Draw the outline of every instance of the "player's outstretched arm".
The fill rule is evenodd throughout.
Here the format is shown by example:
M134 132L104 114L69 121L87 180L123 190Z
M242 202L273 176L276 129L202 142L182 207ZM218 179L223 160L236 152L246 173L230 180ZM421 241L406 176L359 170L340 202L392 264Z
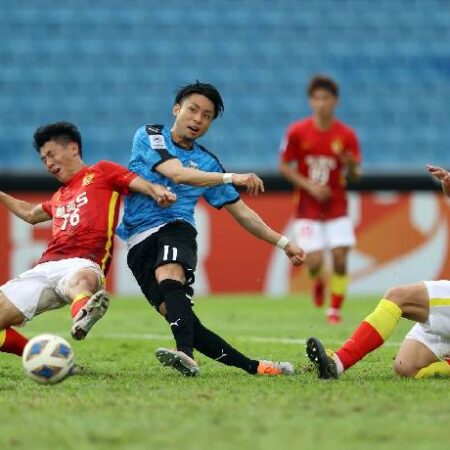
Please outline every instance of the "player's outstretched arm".
M41 204L35 205L15 198L4 192L0 191L0 202L5 205L7 209L27 223L34 224L47 221L52 218L46 213Z
M241 200L237 202L224 207L234 218L240 225L252 234L260 239L277 246L283 250L290 259L293 264L297 266L302 264L305 259L305 254L304 250L284 236L281 235L269 227L261 218L257 213Z
M214 172L207 172L197 169L184 167L179 160L174 158L166 161L157 166L155 170L178 184L185 184L193 186L214 186L226 183L231 183L237 186L245 187L248 193L252 195L256 195L264 191L264 186L262 180L254 173L241 174Z
M161 185L150 182L138 176L132 180L129 186L129 189L134 192L139 192L149 196L153 198L160 207L167 207L173 204L176 200L176 195L165 187Z
M431 165L427 165L427 169L430 174L434 177L441 182L442 188L445 194L450 198L450 172L440 167L435 166Z

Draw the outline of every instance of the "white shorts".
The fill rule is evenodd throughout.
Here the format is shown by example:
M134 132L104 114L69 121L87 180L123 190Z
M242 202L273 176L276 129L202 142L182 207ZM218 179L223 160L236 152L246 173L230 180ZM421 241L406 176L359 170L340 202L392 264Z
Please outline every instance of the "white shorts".
M294 230L294 238L296 243L300 246L308 253L341 247L354 247L356 240L353 225L350 217L346 216L326 221L322 221L306 219L296 219L293 226Z
M66 288L69 282L75 273L82 269L91 269L98 275L99 283L103 288L105 282L103 272L99 265L87 259L79 258L70 258L61 260L42 263L14 278L0 287L0 291L20 310L27 320L31 320L35 316L45 311L58 308L71 303L71 299L66 294Z
M446 280L441 280L437 281L423 281L428 291L430 302L430 311L428 320L424 323L416 323L404 339L412 339L420 342L428 348L440 359L446 359L450 358L450 281Z

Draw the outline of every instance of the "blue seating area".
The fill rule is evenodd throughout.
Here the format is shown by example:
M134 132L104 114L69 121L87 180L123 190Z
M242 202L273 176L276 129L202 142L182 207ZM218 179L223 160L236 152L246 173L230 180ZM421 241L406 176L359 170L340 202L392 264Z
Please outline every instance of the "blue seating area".
M185 2L181 0L167 0L161 4L143 0L110 1L26 0L19 3L0 2L0 170L36 171L43 170L31 143L33 131L38 125L57 120L70 120L79 125L85 139L85 160L90 163L104 158L127 164L133 133L140 125L150 122L170 123L174 89L196 79L214 83L224 96L225 115L218 119L202 142L220 157L228 170L253 170L266 173L276 170L279 143L288 124L309 113L304 87L311 75L318 72L330 74L340 83L342 96L338 112L340 117L355 128L361 140L365 171L422 171L426 162L450 166L450 9L447 0L378 0L319 0L312 2L293 0L228 0Z

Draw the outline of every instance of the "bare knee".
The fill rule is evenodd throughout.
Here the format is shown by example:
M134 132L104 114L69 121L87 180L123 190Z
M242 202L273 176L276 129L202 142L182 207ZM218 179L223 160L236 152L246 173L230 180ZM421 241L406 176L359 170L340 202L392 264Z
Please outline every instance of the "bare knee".
M185 274L184 269L181 265L175 263L167 264L158 267L155 271L155 277L159 285L162 281L166 279L170 279L178 281L182 284L186 283L186 278Z
M81 269L74 274L67 285L66 292L69 296L77 295L80 291L93 293L97 291L101 286L101 282L98 275L94 270L88 269Z
M401 286L397 286L389 289L385 292L384 297L384 298L389 300L395 303L400 306L403 302L406 297L407 293L405 287Z
M349 248L347 247L339 247L334 249L333 249L332 253L333 257L333 264L334 272L340 275L346 275L347 271L347 258L349 250Z
M26 318L18 308L0 291L0 331L10 326L22 324Z
M420 369L416 367L416 365L402 359L398 358L396 358L394 362L394 370L396 374L402 377L406 377L411 378L415 377L415 376Z
M315 252L309 253L306 257L306 261L309 272L313 275L317 273L321 270L323 262L323 252L321 251L317 251Z
M394 369L396 374L403 377L415 377L416 375L421 369L438 360L432 351L422 343L414 339L406 338L402 343L397 353L394 363Z

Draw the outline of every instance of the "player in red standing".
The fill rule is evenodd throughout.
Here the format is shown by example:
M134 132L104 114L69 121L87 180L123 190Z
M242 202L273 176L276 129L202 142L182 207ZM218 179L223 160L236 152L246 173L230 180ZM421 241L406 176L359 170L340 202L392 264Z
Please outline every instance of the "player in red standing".
M169 206L177 197L162 186L147 181L119 165L108 161L103 161L88 167L82 161L82 142L80 132L72 123L58 122L38 128L34 135L34 145L48 171L64 185L47 201L36 205L20 200L0 191L0 201L14 214L32 225L53 219L52 239L35 267L23 273L0 287L0 351L21 355L28 340L11 326L19 325L46 311L70 304L73 323L71 333L73 338L79 340L84 339L91 328L105 313L109 304L109 296L105 288L105 278L112 258L114 233L118 218L121 194L127 194L131 191L150 196L160 207Z
M350 180L359 179L361 155L357 136L351 128L335 118L335 109L338 103L339 91L337 83L327 76L317 75L310 80L307 91L312 112L312 116L291 124L282 143L279 169L283 176L292 183L296 191L296 219L294 223L295 242L307 252L306 263L313 282L313 299L316 306L320 307L324 304L325 284L323 267L325 251L330 250L333 264L329 287L331 295L330 307L327 312L328 322L332 324L340 323L341 317L340 312L348 286L347 263L349 250L356 242L352 223L347 210L346 175Z

